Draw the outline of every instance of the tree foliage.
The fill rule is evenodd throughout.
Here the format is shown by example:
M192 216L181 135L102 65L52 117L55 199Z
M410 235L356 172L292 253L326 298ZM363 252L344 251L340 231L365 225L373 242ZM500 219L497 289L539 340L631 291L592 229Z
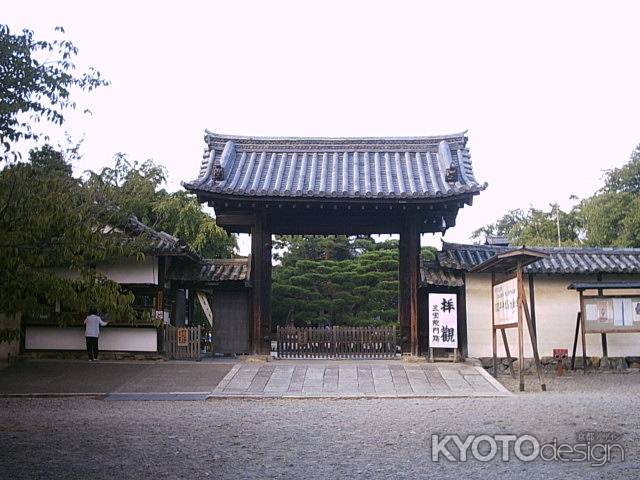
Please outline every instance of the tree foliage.
M136 320L136 314L132 306L133 296L100 274L100 266L129 257L133 261L143 258L147 244L145 237L124 241L120 228L132 212L153 227L181 237L206 256L228 256L234 252L235 238L227 235L203 210L195 198L185 193L168 194L162 186L166 179L166 170L152 162L130 163L123 154L117 154L114 166L81 178L73 177L71 161L76 159L77 149L70 150L71 158L47 145L32 149L26 162L5 162L0 177L0 312L11 315L18 313L28 316L54 315L62 324L80 320L92 306L116 321ZM16 142L32 141L39 145L46 136L35 126L42 121L62 125L67 112L77 107L72 95L74 90L91 90L107 83L96 70L77 74L73 61L79 50L65 38L52 41L37 40L29 29L14 35L6 26L0 26L0 140L2 144L2 160L20 158L13 150ZM16 333L2 330L0 341L10 341Z
M43 134L34 126L43 120L59 125L64 122L66 111L76 108L76 104L71 95L73 89L90 91L97 87L108 84L95 69L91 68L86 72L77 74L74 59L79 51L71 41L62 38L51 41L36 39L32 31L25 29L18 33L12 33L7 25L0 25L0 138L3 148L2 159L17 158L17 154L11 153L13 144L21 140L38 140ZM57 27L56 32L64 34L62 27Z
M29 161L7 165L0 173L0 282L0 311L7 314L19 313L38 316L50 313L53 305L62 305L58 317L61 322L72 321L79 312L85 312L92 306L121 320L133 319L130 294L123 293L117 284L108 280L95 271L96 265L124 255L137 255L140 247L134 242L124 245L119 235L104 228L118 221L116 212L105 209L93 190L86 188L82 181L73 177L71 167L60 152L46 146L30 153Z
M472 238L478 240L491 236L506 236L512 244L535 246L558 246L559 242L563 246L576 246L580 244L581 223L574 211L564 212L556 205L550 205L548 210L531 208L526 212L520 209L509 211L495 222L472 232ZM558 223L560 231L558 237Z
M604 186L592 196L582 201L578 207L579 215L584 226L586 241L589 245L597 245L623 247L640 247L640 144L632 153L629 162L622 167L608 171L605 176Z
M293 237L277 237L278 245L285 249L280 256L281 264L274 268L273 279L273 319L275 325L285 325L292 320L297 325L383 325L397 322L398 286L398 240L392 240L377 243L370 237L333 237L307 236ZM425 246L422 254L429 259L433 258L434 249Z
M185 241L203 256L213 258L233 257L237 243L235 236L229 235L215 223L214 219L204 211L201 205L194 196L186 192L169 193L163 187L166 180L166 170L151 160L147 160L143 162L129 161L125 154L119 153L114 156L114 164L96 173L89 172L88 184L104 201L121 211L136 215L144 223L155 229L167 232Z
M561 242L563 246L579 245L592 246L640 247L640 144L632 153L629 162L623 166L606 172L603 187L589 197L582 200L568 212L563 212L555 205L551 205L549 211L531 208L526 212L519 210L511 210L495 222L475 231L471 237L479 240L489 235L505 235L513 244L540 245L558 245L557 221L559 216Z

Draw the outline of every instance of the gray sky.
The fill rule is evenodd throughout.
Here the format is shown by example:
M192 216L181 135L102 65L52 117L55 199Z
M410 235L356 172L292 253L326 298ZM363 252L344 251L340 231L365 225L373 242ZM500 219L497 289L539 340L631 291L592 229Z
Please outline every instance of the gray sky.
M64 128L78 138L84 133L83 158L76 170L97 169L108 163L115 152L126 152L132 160L152 158L169 169L169 189L179 189L179 181L195 178L202 153L204 129L239 135L316 136L404 136L452 133L468 129L472 159L478 180L488 182L490 187L458 215L458 225L445 235L448 241L467 241L472 230L493 221L508 209L546 206L557 201L567 209L570 195L587 196L600 186L603 171L624 164L640 138L638 114L640 107L640 65L638 61L640 2L569 1L499 2L488 1L406 2L341 1L303 2L132 2L21 1L5 3L0 21L14 28L28 27L44 38L52 38L54 25L64 25L68 36L80 49L78 66L96 66L113 85L77 98L94 113L90 117L73 114ZM423 244L439 245L439 237L423 236ZM248 243L243 238L240 250L246 254Z

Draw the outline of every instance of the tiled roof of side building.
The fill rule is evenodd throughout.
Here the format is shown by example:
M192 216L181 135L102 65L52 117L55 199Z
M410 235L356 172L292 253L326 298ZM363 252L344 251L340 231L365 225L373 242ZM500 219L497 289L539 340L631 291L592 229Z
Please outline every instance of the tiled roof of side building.
M480 193L487 186L475 180L465 133L428 137L382 138L291 138L245 137L214 134L207 131L205 136L206 148L198 179L184 183L185 188L195 192L207 192L221 195L263 197L407 198L418 199ZM447 177L447 170L454 173L454 178Z
M169 270L168 277L176 280L189 281L197 283L214 283L228 281L249 281L249 258L235 258L233 259L203 259L199 264L185 265L176 265Z
M155 255L178 256L182 256L187 257L194 261L201 261L200 255L196 252L185 242L163 231L158 231L141 222L135 215L129 215L125 226L125 230L137 236L145 235L150 244L149 248Z
M464 285L464 280L463 275L460 271L440 267L436 262L433 261L429 262L421 262L420 275L420 283L423 285L429 285L453 287L460 287Z
M583 274L598 273L640 273L640 248L564 247L531 247L549 254L549 256L529 265L524 268L525 273ZM507 251L515 247L510 247L490 245L475 245L459 244L443 242L442 250L437 253L438 264L442 267L466 271L487 260L499 252Z

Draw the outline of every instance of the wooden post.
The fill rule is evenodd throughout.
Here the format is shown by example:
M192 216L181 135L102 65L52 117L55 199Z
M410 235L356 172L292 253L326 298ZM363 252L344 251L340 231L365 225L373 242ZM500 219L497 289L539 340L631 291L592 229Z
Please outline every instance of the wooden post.
M271 324L271 275L272 271L271 256L271 236L267 220L264 215L259 215L251 229L252 251L252 264L251 269L253 289L252 294L252 318L251 341L251 350L253 354L268 353L269 344L263 339L270 338Z
M402 350L413 355L418 355L418 286L420 243L420 237L415 220L407 215L403 220L400 234L399 251L399 308L398 313L401 330Z
M536 308L535 301L535 289L534 278L533 274L529 273L528 275L529 287L529 296L530 310L531 320L533 327L533 331L537 334Z
M577 313L576 321L576 325L572 352L571 363L571 370L575 370L575 360L577 348L578 338L581 322L581 312Z
M511 355L507 337L506 332L504 328L500 328L501 332L505 350L509 364L509 367L512 378L516 379L515 378L515 372L513 367L513 363Z
M608 358L608 353L607 334L605 333L601 333L601 334L602 354L603 358Z
M586 347L585 324L584 306L583 291L580 291L580 308L581 316L580 314L581 330L582 351L583 365L583 373L586 373L587 367Z
M523 286L520 284L521 293L523 301L522 302L524 312L527 323L533 353L537 374L542 391L546 391L546 385L542 379L540 360L537 344L537 334L535 329L535 325L529 311L528 303L526 299L526 293Z
M491 304L492 326L492 337L493 359L493 374L497 379L497 335L495 323L495 313L494 306L495 302L494 297L495 273L492 273L491 290Z
M523 314L521 289L522 281L522 267L519 261L516 270L518 286L517 294L518 324L518 335L519 369L519 390L524 392L524 353L523 346L524 348L523 333Z
M460 287L459 286L458 303L458 342L461 349L463 359L468 357L468 349L467 326L466 297L466 284Z

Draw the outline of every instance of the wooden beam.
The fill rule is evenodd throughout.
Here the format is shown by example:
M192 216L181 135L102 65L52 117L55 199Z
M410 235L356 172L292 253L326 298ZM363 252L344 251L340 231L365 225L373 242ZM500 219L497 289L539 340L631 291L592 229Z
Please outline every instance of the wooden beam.
M256 215L252 213L246 213L241 212L237 213L217 213L216 218L216 222L219 226L223 227L228 225L231 226L251 226L255 225L256 221Z

